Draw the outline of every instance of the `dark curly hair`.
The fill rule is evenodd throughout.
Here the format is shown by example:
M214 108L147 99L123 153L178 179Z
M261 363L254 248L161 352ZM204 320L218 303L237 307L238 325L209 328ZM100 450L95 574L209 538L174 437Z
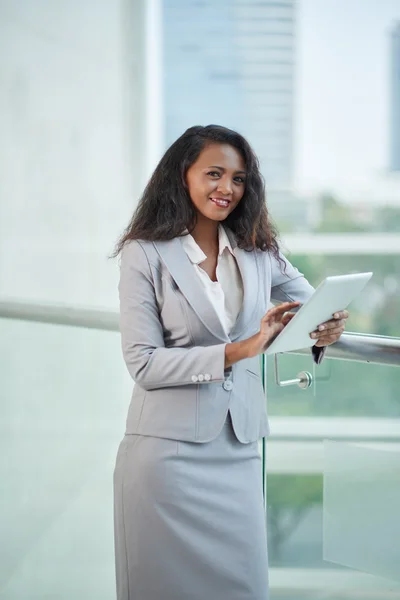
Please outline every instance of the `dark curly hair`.
M117 257L126 243L135 239L151 241L167 240L183 235L186 228L191 234L197 222L197 214L189 194L186 182L186 173L206 146L213 143L229 144L240 152L246 164L246 182L244 195L236 207L223 222L234 232L239 248L250 251L257 248L263 251L271 251L280 262L279 254L278 233L270 218L266 205L264 181L259 169L259 162L252 148L242 135L230 129L216 125L190 127L167 150L154 171L146 187L130 222L118 241L111 257Z

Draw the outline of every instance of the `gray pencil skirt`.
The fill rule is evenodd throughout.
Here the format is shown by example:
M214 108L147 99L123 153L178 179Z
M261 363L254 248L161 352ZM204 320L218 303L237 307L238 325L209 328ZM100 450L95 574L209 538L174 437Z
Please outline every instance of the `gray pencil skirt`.
M268 600L268 566L265 516L263 507L261 461L257 443L243 444L236 439L229 416L218 438L208 443L195 443L138 435L125 435L118 450L114 475L114 521L117 600Z

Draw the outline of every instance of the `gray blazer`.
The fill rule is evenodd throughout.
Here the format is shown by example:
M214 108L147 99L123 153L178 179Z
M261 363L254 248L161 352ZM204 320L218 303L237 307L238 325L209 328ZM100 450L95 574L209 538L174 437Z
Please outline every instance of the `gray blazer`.
M270 302L297 301L304 303L314 290L301 273L286 260L286 274L282 273L281 267L272 254L258 250L248 252L238 248L233 232L226 228L243 280L244 296L242 309L231 333L227 335L196 274L178 238L168 241L131 241L124 248L121 255L119 292L120 298L120 324L123 354L129 373L135 382L126 424L126 433L146 435L195 442L208 442L218 435L230 410L233 426L238 439L244 443L252 442L269 433L265 396L260 375L259 356L243 360L224 370L225 344L246 339L259 331L260 320L267 310Z

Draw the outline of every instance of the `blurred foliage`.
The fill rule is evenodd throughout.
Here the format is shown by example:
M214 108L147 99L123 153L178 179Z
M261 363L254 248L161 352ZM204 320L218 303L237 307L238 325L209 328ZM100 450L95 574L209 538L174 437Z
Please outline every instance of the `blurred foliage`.
M267 482L268 520L268 539L271 562L279 561L284 543L295 530L307 512L313 505L322 503L323 485L323 475L291 475L269 474Z
M366 288L364 293L354 300L350 307L350 317L347 324L347 330L399 337L400 333L400 260L398 255L374 254L373 248L370 255L350 255L344 254L330 255L290 256L290 260L306 277L312 285L317 286L326 276L354 272L373 271L373 276Z
M281 379L292 379L302 370L312 371L315 383L309 390L301 390L296 386L282 388L274 384L273 358L268 356L267 365L268 391L268 411L270 415L291 416L391 417L400 418L400 370L390 366L344 361L325 361L318 367L314 366L310 357L287 354L279 357ZM400 337L400 259L398 255L379 254L379 248L372 248L369 255L293 255L288 258L306 277L316 287L326 276L354 272L373 271L374 275L363 294L349 306L350 317L347 323L347 331L351 331ZM284 545L311 507L322 502L322 475L291 475L269 474L267 484L268 512L268 529L271 563L279 563ZM325 194L320 199L318 210L319 218L309 233L388 232L400 233L400 208L387 206L370 209L358 219L357 208L342 204L331 195ZM286 225L283 231L290 231Z
M341 232L364 232L366 228L359 223L354 222L351 216L350 210L347 206L340 203L331 195L323 195L320 199L320 206L321 218L318 224L314 228L314 232L319 233L332 232L336 233Z
M375 222L375 230L382 232L389 232L400 233L400 208L390 206L386 206L377 211Z
M291 255L290 259L315 287L325 276L352 272L373 271L374 275L364 293L351 304L351 315L347 326L348 330L392 336L400 336L400 261L398 255L379 254L379 248L371 248L371 253L367 255L353 255L345 254L298 256ZM359 214L363 210L356 206L341 203L330 194L323 194L319 199L318 218L311 228L310 233L348 233L395 232L400 234L400 208L394 206L368 207L367 213Z
M270 414L288 415L375 416L400 416L400 370L392 367L339 361L325 361L316 371L317 380L313 390L301 391L296 388L279 388L270 383L268 398ZM315 287L327 276L354 272L373 271L373 277L362 294L352 302L349 308L350 315L346 329L350 331L396 337L400 337L400 260L398 255L379 254L379 248L371 248L371 253L362 255L336 254L290 255L289 259ZM386 206L374 208L369 214L369 221L365 222L365 214L362 224L357 220L357 211L351 206L342 204L331 195L327 194L320 197L319 220L314 226L313 232L326 232L395 231L400 233L400 209ZM287 355L279 361L288 367L282 378L292 378L301 370L311 370L312 359ZM269 360L268 372L269 382L273 381L273 366Z
M374 232L389 233L400 233L400 208L395 206L374 206L350 205L339 202L336 198L329 194L324 194L319 199L319 204L318 211L320 216L317 223L312 228L313 233L328 232L336 233L351 232L357 233L361 232L368 233Z

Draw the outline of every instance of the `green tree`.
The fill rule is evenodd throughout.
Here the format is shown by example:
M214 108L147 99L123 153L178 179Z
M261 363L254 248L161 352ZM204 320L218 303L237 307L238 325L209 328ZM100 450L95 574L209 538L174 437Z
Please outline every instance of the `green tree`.
M321 196L320 201L321 218L320 222L315 229L315 232L361 232L365 231L365 225L364 227L354 221L351 216L350 208L341 203L330 194L325 194Z
M269 548L272 562L281 560L283 546L298 526L301 521L312 506L322 503L323 485L323 475L313 475L269 474L267 482L268 520Z

